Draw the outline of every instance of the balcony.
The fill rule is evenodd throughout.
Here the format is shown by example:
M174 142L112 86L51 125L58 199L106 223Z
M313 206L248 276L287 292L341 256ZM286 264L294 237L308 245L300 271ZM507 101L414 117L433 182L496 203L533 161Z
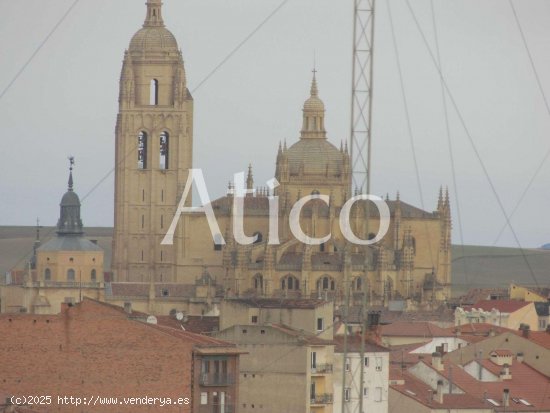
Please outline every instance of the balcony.
M234 405L229 405L227 404L221 405L215 404L217 405L200 405L199 408L199 413L235 413L235 409Z
M312 405L321 405L332 404L333 402L333 395L331 394L326 393L324 394L320 394L312 395L310 403Z
M201 373L199 380L199 384L202 386L227 386L235 384L234 376L230 374L212 373Z
M318 364L314 367L311 367L311 374L327 374L332 373L333 369L333 365L331 364Z

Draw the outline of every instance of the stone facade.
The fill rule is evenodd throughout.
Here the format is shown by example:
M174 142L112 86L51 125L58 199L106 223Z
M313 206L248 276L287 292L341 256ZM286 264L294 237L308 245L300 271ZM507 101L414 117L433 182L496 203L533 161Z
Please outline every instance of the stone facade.
M383 239L371 246L359 246L346 240L338 223L344 203L359 193L351 188L352 168L348 145L335 146L328 140L325 125L325 109L314 74L310 96L303 105L303 122L299 140L290 146L280 143L276 158L275 176L278 182L274 189L260 188L255 190L251 166L246 181L247 194L244 198L244 235L257 237L252 245L240 245L234 238L235 186L231 183L227 195L211 202L224 243L215 243L204 212L184 212L179 219L172 245L161 245L184 189L192 163L193 121L193 101L187 89L182 55L173 36L163 25L160 1L148 0L145 26L135 34L124 57L120 86L120 107L116 132L115 223L113 269L115 281L191 283L207 268L218 284L224 286L224 296L310 297L342 300L349 285L357 299L367 291L370 303L387 305L390 300L401 299L423 302L444 301L450 297L451 269L451 218L449 196L441 191L435 212L424 211L395 198L386 200L392 216L389 231ZM373 205L358 201L351 210L350 225L355 235L362 239L375 237L380 225L379 213ZM329 197L328 203L318 198L305 204L299 219L304 235L314 238L331 237L318 245L304 245L290 229L289 218L292 207L299 199L310 194ZM281 243L272 246L267 240L276 229ZM273 225L269 210L277 207L278 225ZM191 205L190 193L184 203Z

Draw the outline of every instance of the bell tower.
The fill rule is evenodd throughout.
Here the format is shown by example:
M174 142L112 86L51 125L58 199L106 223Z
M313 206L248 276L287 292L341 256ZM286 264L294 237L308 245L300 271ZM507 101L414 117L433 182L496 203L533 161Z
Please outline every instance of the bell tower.
M187 88L183 58L175 37L164 25L161 0L148 0L145 21L142 28L134 35L124 56L120 80L119 109L116 126L115 175L115 208L112 269L115 281L172 282L177 281L176 270L181 253L183 234L181 223L177 227L173 245L160 245L174 215L192 163L193 123L193 100ZM190 195L186 203L192 204Z

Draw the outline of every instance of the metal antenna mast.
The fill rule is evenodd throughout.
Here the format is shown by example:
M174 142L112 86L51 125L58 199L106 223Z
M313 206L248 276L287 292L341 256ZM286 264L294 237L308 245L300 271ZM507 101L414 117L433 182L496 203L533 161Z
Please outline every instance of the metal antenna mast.
M372 114L373 80L373 56L375 13L375 0L354 0L354 6L352 80L351 111L350 144L350 150L352 174L352 182L351 195L356 191L370 195L371 161L371 136ZM352 363L350 359L351 375L348 379L352 382L347 384L346 363L348 356L348 328L350 284L350 280L346 279L344 283L346 297L343 315L344 327L344 347L342 373L342 400L341 413L355 411L364 412L363 401L365 344L368 326L367 320L368 314L368 261L366 267L363 289L364 297L361 310L361 340L359 365L360 373L359 383L354 383ZM366 226L366 236L369 232L369 202L366 202L365 214ZM358 403L351 399L352 383L354 388L358 390ZM345 401L346 393L350 399Z
M375 0L354 0L353 52L352 72L351 121L350 147L352 174L352 192L357 189L364 193L368 193L369 180L371 161L370 157L371 145L372 96L373 88L373 52L374 30Z

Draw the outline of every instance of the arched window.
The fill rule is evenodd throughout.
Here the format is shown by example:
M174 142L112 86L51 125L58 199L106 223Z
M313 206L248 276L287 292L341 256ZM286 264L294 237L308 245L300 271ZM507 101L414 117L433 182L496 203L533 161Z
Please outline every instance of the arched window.
M169 168L169 134L166 132L162 132L160 136L159 154L160 154L159 164L159 168L161 169L165 169L165 170Z
M70 281L75 281L75 270L73 269L69 269L67 272L67 280Z
M148 137L146 132L142 131L141 131L138 136L138 155L137 157L138 169L147 169L147 143Z
M317 289L320 290L327 290L334 291L335 289L335 282L333 278L329 276L324 276L317 280Z
M263 287L264 283L263 276L260 274L256 274L253 279L253 288L258 292L263 292Z
M411 237L413 250L413 254L417 255L416 254L416 241L415 237Z
M358 277L356 277L354 281L353 286L356 291L361 291L362 289L363 280L362 279L359 275Z
M44 272L44 277L45 281L50 281L51 279L51 270L48 268L46 268Z
M298 279L292 275L290 275L290 274L281 279L281 289L284 290L288 290L295 291L300 290L300 283Z
M97 278L97 274L96 269L92 269L91 272L91 281L94 282L95 282Z
M150 85L150 105L154 105L154 106L158 105L159 88L158 81L157 79L152 79Z

